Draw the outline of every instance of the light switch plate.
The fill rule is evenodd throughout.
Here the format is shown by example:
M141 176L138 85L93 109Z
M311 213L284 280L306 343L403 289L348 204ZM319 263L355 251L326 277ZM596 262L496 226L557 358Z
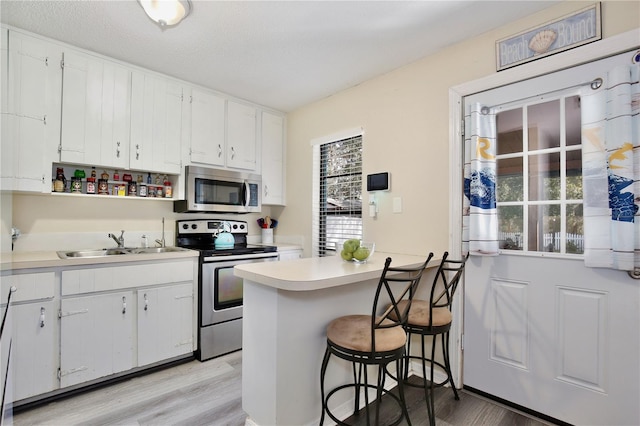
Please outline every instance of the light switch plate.
M394 197L393 200L393 213L401 213L402 211L402 198L400 197Z

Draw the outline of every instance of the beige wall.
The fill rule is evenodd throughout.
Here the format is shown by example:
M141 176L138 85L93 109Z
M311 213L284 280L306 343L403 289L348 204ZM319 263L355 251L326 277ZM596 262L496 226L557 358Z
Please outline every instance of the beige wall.
M287 171L287 192L288 206L280 213L281 233L305 236L305 255L311 254L311 233L312 139L359 127L364 128L363 174L387 171L392 175L391 192L378 193L379 211L377 219L364 216L364 237L377 243L377 250L415 254L423 254L429 251L442 252L448 248L449 234L449 204L452 200L449 193L449 88L470 81L495 73L495 41L555 19L594 3L592 2L566 2L471 40L453 46L414 63L292 112L288 118ZM603 38L608 37L640 27L640 2L602 2ZM392 199L402 197L403 213L392 213ZM369 202L366 194L362 203Z

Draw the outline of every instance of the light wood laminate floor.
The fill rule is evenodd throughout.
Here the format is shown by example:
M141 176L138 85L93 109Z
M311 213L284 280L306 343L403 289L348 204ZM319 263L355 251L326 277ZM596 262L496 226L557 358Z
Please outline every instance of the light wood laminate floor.
M13 422L15 426L34 425L93 425L209 425L240 426L245 424L246 415L241 409L241 350L203 363L194 361L59 400L14 414ZM436 395L437 424L441 426L456 425L484 425L541 426L547 423L522 415L462 390L460 402L454 400L450 389L439 389ZM428 425L421 389L408 388L407 397L412 425ZM363 423L360 418L355 424Z

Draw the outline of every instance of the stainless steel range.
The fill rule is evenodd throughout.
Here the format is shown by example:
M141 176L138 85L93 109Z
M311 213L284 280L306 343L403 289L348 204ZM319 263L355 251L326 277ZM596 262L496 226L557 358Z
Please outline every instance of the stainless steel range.
M243 279L234 276L233 267L238 264L256 262L275 261L278 257L276 246L268 246L247 244L248 227L245 221L215 219L177 220L176 242L177 246L200 251L198 294L199 299L198 320L199 325L197 358L202 361L240 349L242 345L242 321ZM233 235L232 240L227 233Z

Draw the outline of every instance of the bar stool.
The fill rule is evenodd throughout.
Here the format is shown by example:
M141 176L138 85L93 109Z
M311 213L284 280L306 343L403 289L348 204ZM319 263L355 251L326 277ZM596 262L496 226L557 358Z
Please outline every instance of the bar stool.
M402 372L407 336L403 328L414 296L424 270L434 253L430 253L426 261L415 267L407 268L391 267L392 258L386 259L384 268L375 293L371 315L350 315L337 318L327 326L327 345L321 368L321 383L322 411L320 426L324 422L325 413L338 424L345 425L328 409L328 402L332 395L345 388L354 388L355 394L354 414L358 412L360 403L360 391L364 390L367 424L370 424L368 389L375 389L377 397L376 412L376 425L380 417L380 404L383 393L392 397L400 405L401 413L392 425L397 425L404 419L411 425L403 393L402 381L398 381L398 396L384 389L386 365L395 361L397 372ZM331 354L352 363L353 382L336 387L325 396L324 379ZM378 376L376 385L368 384L368 365L378 365ZM403 300L403 308L398 307ZM396 319L391 319L391 311ZM385 305L387 309L380 313Z
M468 255L462 260L448 260L448 252L445 252L433 282L429 301L414 299L410 305L408 319L404 326L408 335L404 369L404 381L406 385L423 388L427 405L427 410L431 425L435 425L434 387L440 387L450 383L455 399L459 400L458 393L451 373L449 351L449 335L452 319L451 309L455 292L462 276ZM422 366L423 380L421 384L416 384L407 382L409 361L412 359L420 359ZM413 334L420 335L421 341L421 356L411 355L411 338ZM435 361L435 351L438 336L441 336L443 363ZM434 369L436 365L447 375L443 382L434 383ZM429 359L425 353L425 336L432 336L431 355ZM400 311L404 310L406 301L400 301L397 306ZM430 374L428 380L426 373L426 363L430 363Z

